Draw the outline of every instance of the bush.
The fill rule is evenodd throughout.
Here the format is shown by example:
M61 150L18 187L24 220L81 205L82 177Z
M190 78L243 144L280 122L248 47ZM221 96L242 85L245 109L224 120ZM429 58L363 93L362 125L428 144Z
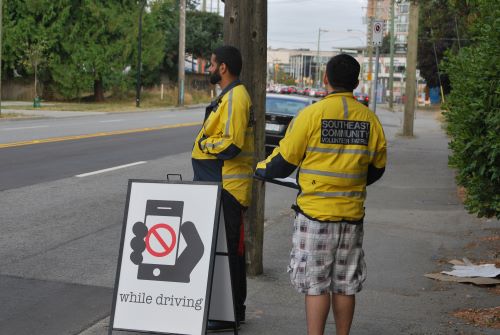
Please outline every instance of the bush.
M457 55L449 54L444 66L450 78L452 90L447 100L445 117L447 121L447 130L451 138L450 146L452 153L449 164L457 169L457 182L466 188L465 208L481 217L500 217L500 131L499 84L500 62L499 55L500 37L498 33L500 26L500 5L497 1L481 0L476 0L478 11L474 24L471 28L475 38L471 46L461 49Z

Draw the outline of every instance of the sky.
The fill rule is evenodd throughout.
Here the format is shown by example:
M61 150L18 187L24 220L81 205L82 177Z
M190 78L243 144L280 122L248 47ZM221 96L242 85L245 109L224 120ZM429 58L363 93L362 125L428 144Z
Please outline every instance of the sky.
M268 47L277 48L303 48L317 50L319 29L321 28L320 47L321 51L330 51L334 48L364 46L366 42L366 26L363 22L363 17L366 12L367 0L268 0ZM208 8L212 2L213 10L217 11L217 0L206 0ZM223 5L221 1L220 10L223 14Z

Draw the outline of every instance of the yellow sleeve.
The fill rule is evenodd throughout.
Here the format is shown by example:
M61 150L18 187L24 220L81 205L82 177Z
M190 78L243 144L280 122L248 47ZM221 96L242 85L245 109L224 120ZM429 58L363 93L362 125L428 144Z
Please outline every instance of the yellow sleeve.
M375 154L372 160L372 165L377 168L383 168L386 166L387 154L387 145L384 133L383 128L377 117L375 120L373 130L374 128L375 142L374 144L375 148Z
M257 164L257 174L269 178L274 178L289 175L302 161L306 151L307 145L310 135L310 113L308 113L306 109L300 112L291 122L287 130L284 138L280 141L279 146L275 148L273 152L268 156L266 160L262 161Z
M203 137L198 144L203 152L214 155L221 159L230 159L237 155L241 150L245 141L245 135L249 120L251 103L247 96L240 91L233 89L228 94L228 99L222 103L221 118L221 123L222 133L208 137Z

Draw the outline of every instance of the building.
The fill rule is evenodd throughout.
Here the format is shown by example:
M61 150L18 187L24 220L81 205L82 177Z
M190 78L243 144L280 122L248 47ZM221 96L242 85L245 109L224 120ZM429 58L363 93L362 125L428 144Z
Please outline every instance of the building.
M361 64L363 61L363 48L358 48L340 49L329 51L321 51L306 49L283 49L285 48L276 49L268 48L267 53L268 79L268 83L272 85L276 83L276 74L278 70L284 72L295 81L295 84L300 87L323 87L322 80L326 65L330 58L340 53L348 53L357 58Z
M403 100L406 68L406 59L409 19L409 2L406 0L394 0L394 29L395 43L394 66L393 96L396 102ZM385 28L386 35L390 30L390 24L391 0L368 0L366 11L365 23L367 24L367 56L363 64L363 70L365 77L363 91L369 92L370 88L368 84L371 80L372 74L374 70L375 54L372 44L372 25L375 20L382 20L386 21ZM376 93L378 102L385 102L389 94L388 88L390 65L390 55L380 55L380 67L378 77L378 89Z

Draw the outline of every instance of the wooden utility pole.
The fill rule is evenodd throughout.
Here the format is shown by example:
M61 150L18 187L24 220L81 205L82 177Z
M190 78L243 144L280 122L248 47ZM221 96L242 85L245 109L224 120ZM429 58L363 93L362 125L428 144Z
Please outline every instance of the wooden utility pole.
M404 136L413 136L413 131L415 110L416 88L416 66L417 58L418 36L418 29L419 9L418 0L412 0L410 3L408 45L407 51L406 92L406 98L404 114L403 133Z
M186 27L185 29L186 9L186 0L180 0L180 5L179 10L180 14L179 35L179 40L178 63L178 106L184 106L184 94L185 72L185 33Z
M3 6L3 2L4 1L0 0L0 117L1 115L1 106L2 98L1 89L2 71L1 73L2 67L1 68L2 61L2 27L3 21L2 23L3 10L2 12Z
M243 60L243 69L240 77L247 89L252 100L255 119L255 150L254 163L265 158L264 146L265 136L265 106L267 50L267 0L225 0L224 27L224 43L238 48L241 52ZM245 226L245 235L248 275L260 275L263 271L263 265L262 261L263 255L264 211L265 189L263 182L254 180L252 194L252 203L247 213L247 218Z

